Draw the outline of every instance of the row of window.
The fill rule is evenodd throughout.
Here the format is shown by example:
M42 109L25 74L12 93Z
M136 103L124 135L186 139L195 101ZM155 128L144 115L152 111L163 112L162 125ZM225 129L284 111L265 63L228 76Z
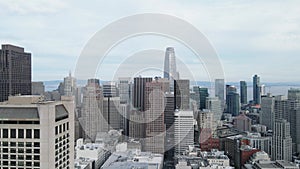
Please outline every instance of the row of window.
M30 138L39 139L40 137L40 130L38 129L3 129L1 130L0 128L0 138L23 138L32 139Z
M0 142L0 145L3 147L40 147L40 143L38 142L12 142L2 141L4 142Z
M1 163L0 161L0 165L5 166L30 166L39 167L40 165L40 163L38 162L29 162L17 161L19 162L13 161L8 162L10 161L2 161Z
M22 160L38 160L36 161L40 160L40 156L38 155L32 155L34 156L30 155L18 155L10 154L12 155L4 154L3 154L1 158L3 160L7 160L9 159L14 161L17 160L21 161Z
M36 154L40 154L40 149L31 149L15 148L2 148L0 153L21 153L32 154L30 153Z
M69 122L65 123L64 123L60 125L55 127L55 135L57 135L69 130Z

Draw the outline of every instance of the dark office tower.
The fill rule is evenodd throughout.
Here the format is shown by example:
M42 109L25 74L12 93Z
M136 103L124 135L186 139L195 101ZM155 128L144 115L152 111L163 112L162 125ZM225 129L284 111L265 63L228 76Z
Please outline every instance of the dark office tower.
M202 110L206 108L206 99L209 95L208 90L208 88L199 87L201 88L199 88L200 94L200 110Z
M165 168L174 168L174 144L175 146L174 137L174 119L175 121L174 114L175 109L174 98L174 94L166 94L166 104L164 112L164 121L166 126L165 151L164 156L165 162L164 164Z
M228 92L226 103L227 101L227 112L231 114L233 115L231 116L237 116L239 115L240 107L239 94L235 92L230 92L229 94Z
M166 48L165 56L164 67L164 78L168 79L170 82L170 89L173 93L174 90L173 88L174 86L174 80L177 80L179 77L179 75L176 69L176 59L175 52L173 47L170 47Z
M190 97L189 86L189 80L175 80L174 82L175 104L177 109L184 110L188 110L189 108L189 101Z
M237 93L237 88L235 86L231 85L226 85L226 109L228 113L229 111L228 112L229 100L229 94L233 93Z
M254 75L253 78L253 100L254 104L261 104L261 92L260 88L261 90L260 81L260 77L258 75Z
M241 100L241 104L247 104L247 85L246 81L240 81L240 92Z
M219 99L224 105L224 98L225 100L224 94L224 90L225 84L224 79L215 79L215 96L219 98Z
M145 87L147 82L151 82L152 80L152 78L150 78L136 77L135 79L134 77L133 94L133 106L137 109L141 111L145 111L145 99L144 101L145 95Z
M24 48L19 47L6 44L8 45L2 45L2 49L0 51L0 102L2 102L8 100L8 96L20 94L23 95L31 95L31 53L28 53L24 52Z

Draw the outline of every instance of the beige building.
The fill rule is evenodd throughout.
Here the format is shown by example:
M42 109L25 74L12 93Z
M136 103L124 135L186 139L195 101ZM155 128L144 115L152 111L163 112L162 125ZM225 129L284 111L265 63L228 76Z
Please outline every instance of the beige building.
M25 168L36 169L41 168L46 169L73 168L74 164L74 106L72 98L65 98L65 101L55 102L49 102L43 101L43 98L39 96L17 96L9 98L8 102L1 103L0 108L0 140L1 144L0 161L0 168Z

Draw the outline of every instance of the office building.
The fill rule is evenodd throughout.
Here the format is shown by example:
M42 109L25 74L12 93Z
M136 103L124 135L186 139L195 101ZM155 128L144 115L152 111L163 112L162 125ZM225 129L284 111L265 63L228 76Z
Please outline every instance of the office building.
M104 132L108 131L108 114L104 114L103 107L103 95L100 86L99 79L89 79L87 84L83 90L83 100L81 112L81 116L79 120L83 129L85 134L84 138L89 139L93 141L95 141L96 136L97 132Z
M152 78L148 77L145 78L141 77L136 77L134 78L133 91L133 104L134 108L139 109L137 110L145 111L145 87L147 82L151 82L152 80Z
M176 65L176 59L175 52L173 47L167 47L166 50L165 54L164 69L164 76L162 76L170 81L170 91L173 92L174 90L174 80L178 80L179 78L179 73L177 72Z
M106 97L117 97L118 95L117 87L115 82L109 81L111 82L104 82L102 86L103 92L103 96Z
M194 145L194 120L193 111L175 111L175 123L174 121L175 129L175 135L174 133L175 141L175 153L176 155L180 155L184 153L188 148L190 145Z
M238 116L240 111L240 103L239 94L235 92L229 92L226 96L227 101L226 99L227 106L226 111L227 109L227 113L231 114L233 116Z
M247 85L246 81L240 81L240 90L241 102L242 106L243 104L247 104L248 103L247 98Z
M221 104L221 102L218 97L207 97L206 100L206 109L210 110L213 114L214 120L215 122L220 121L222 116L223 112Z
M291 161L292 159L292 139L290 133L290 124L287 120L283 119L276 119L275 122L273 135L272 142L273 146L272 147L272 159L275 160L282 160Z
M8 100L8 96L19 95L31 95L31 53L24 52L24 48L11 45L7 44L3 45L2 44L2 49L0 51L0 102L2 102Z
M70 76L65 77L64 80L63 85L64 85L63 89L63 93L59 93L62 95L67 96L75 96L77 87L76 84L76 79L73 77L72 76L70 72L69 75Z
M1 135L0 139L1 143L1 150L0 154L1 158L0 168L36 168L51 169L68 168L70 169L74 167L74 105L72 99L55 102L44 101L41 96L30 96L19 96L9 97L8 102L0 105L0 118L1 122L0 127Z
M107 119L106 119L108 124L109 130L120 130L121 128L121 120L120 103L120 98L118 97L104 97L103 100L103 113Z
M164 87L163 83L159 82L157 80L150 82L146 83L145 90L145 103L146 129L145 150L151 152L155 153L164 154L164 150L165 146L164 142L165 140L165 127L164 118L165 104L166 102L164 94L162 91L164 91Z
M293 152L295 153L299 153L300 151L300 111L300 89L297 89L293 88L288 90L288 114L289 112L288 119L289 123L290 121L291 129L291 135L293 142Z
M209 95L208 90L208 88L201 87L199 88L200 98L200 110L202 110L206 108L206 99Z
M32 95L43 95L45 91L45 87L43 82L32 82L32 87L31 92L32 90Z
M254 104L261 104L261 93L260 89L261 89L260 81L260 77L258 75L254 75L253 78L253 100Z
M273 125L275 116L274 112L275 104L275 97L271 96L271 94L262 97L261 102L260 120L260 124L265 125L267 128L272 130L273 129Z
M240 131L251 131L251 119L244 114L241 114L239 115L233 119L233 124L234 128L235 128Z
M189 107L190 91L189 92L190 81L188 80L184 80L180 79L175 81L175 88L174 92L175 96L175 100L176 108L182 110L188 110L190 106Z
M146 127L145 121L146 119L145 114L146 113L138 110L132 110L130 111L129 132L129 137L135 139L140 140L145 138L146 136L145 131L146 131L145 127Z
M130 78L128 77L129 78L124 77L120 77L122 78L119 78L119 82L118 86L119 88L119 92L120 102L122 103L129 104L131 103L130 101L131 91L130 84L131 86L130 82Z
M224 104L225 96L224 98L225 90L224 92L225 84L224 79L215 79L215 96L218 97L222 104Z

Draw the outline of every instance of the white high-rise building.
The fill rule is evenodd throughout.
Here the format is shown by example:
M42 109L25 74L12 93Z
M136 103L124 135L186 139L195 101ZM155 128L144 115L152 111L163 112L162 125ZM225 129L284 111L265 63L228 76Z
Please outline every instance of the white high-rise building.
M222 106L222 109L224 109L225 99L224 95L225 93L225 84L224 79L215 79L215 97L218 97L221 102Z
M175 144L175 154L179 155L185 152L189 147L189 145L194 145L194 120L193 111L175 111L175 120L174 124L175 128L174 138Z
M50 101L44 101L40 96L15 96L9 98L8 102L1 103L0 108L0 140L1 144L0 159L1 159L0 168L25 168L36 169L40 168L47 169L55 169L64 168L69 169L73 168L74 164L74 104L72 99L56 102Z
M130 78L128 77L129 78L124 77L120 77L122 78L119 78L119 83L118 85L119 89L119 93L120 101L121 103L125 103L130 104Z
M63 90L64 88L64 93L62 94L61 92L61 95L68 96L74 96L76 92L76 79L73 77L72 77L71 73L68 74L70 75L64 78L64 83L63 83L64 85Z
M206 109L210 110L213 113L214 119L215 122L220 121L222 116L223 112L221 104L221 102L218 97L207 97L206 100Z
M273 160L282 160L291 161L292 159L292 139L290 133L290 124L287 120L283 119L276 119L275 122L273 136L272 142L273 146L272 157Z
M83 90L83 100L81 112L81 117L79 120L82 126L83 130L85 134L85 138L88 138L94 141L96 137L97 132L104 132L108 131L107 114L103 114L103 96L98 79L90 79L89 78L88 83L86 86Z

